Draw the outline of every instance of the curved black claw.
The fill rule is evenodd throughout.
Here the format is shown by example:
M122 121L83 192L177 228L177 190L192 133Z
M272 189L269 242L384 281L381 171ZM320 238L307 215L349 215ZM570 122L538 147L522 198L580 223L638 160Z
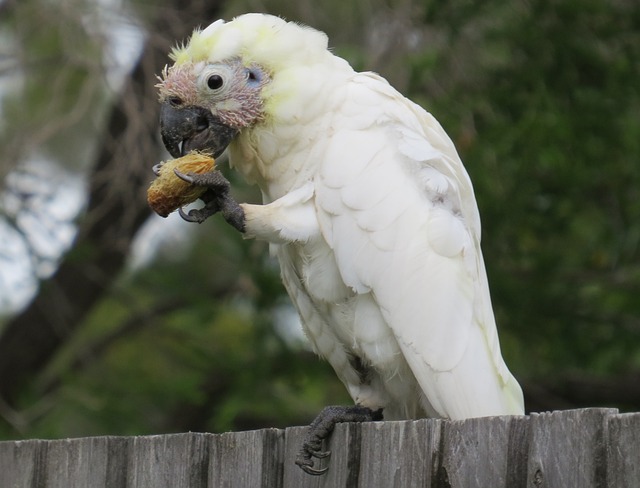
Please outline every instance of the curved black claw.
M180 217L184 220L188 222L195 223L199 223L197 217L192 213L195 211L191 210L187 214L181 206L178 210Z
M194 173L183 173L176 168L174 168L174 174L181 179L186 182L192 184L194 184L194 178L193 180ZM157 165L155 166L154 167L154 172L156 166L159 166Z
M325 451L309 451L310 456L307 460L306 455L304 455L302 460L300 454L296 460L296 464L306 473L312 475L321 475L327 472L329 468L327 466L323 468L313 468L314 462L311 458L312 457L319 459L327 458L331 456L331 450Z
M179 214L182 219L188 222L201 224L209 217L218 211L211 209L206 206L200 209L193 209L186 213L182 207L178 209Z
M230 183L219 170L214 170L210 172L202 173L183 173L176 169L174 169L174 174L186 182L191 184L208 188L220 194L228 193L230 187Z
M199 198L206 203L203 208L190 210L188 213L179 208L179 215L186 221L196 223L201 223L214 214L220 212L228 223L241 232L245 232L245 216L244 211L240 205L229 195L230 184L221 172L217 170L201 174L191 173L183 173L174 168L175 175L190 184L204 187L208 190Z
M316 469L306 465L299 465L302 470L307 474L316 476L325 474L327 472L329 468L327 467L320 469Z
M314 468L314 461L312 458L322 459L331 456L331 451L327 450L325 451L321 450L323 440L328 438L332 432L336 423L345 422L360 422L382 420L382 408L374 411L369 408L356 405L357 406L333 406L325 407L311 424L303 442L302 446L296 458L295 463L306 473L312 475L321 475L327 472L329 466L322 468Z
M160 176L160 170L164 162L160 162L152 167L152 169L153 173L157 176Z

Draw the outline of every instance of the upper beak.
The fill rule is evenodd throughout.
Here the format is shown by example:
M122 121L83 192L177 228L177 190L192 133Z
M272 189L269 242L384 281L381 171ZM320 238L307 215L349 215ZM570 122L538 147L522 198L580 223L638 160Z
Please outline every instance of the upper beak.
M182 156L193 150L209 153L215 158L219 157L224 151L238 131L238 130L223 123L207 109L198 106L176 107L167 102L161 104L160 119L160 127L163 143L170 154L175 158Z

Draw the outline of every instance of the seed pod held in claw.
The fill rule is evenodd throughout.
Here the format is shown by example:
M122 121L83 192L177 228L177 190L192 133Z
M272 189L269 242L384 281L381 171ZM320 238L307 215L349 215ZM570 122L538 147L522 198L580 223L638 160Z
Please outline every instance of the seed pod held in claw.
M215 161L210 155L197 152L191 152L182 157L161 163L158 176L151 184L147 192L147 201L151 208L160 216L166 217L172 212L196 200L205 192L206 188L190 184L180 178L174 173L174 168L183 173L193 173L202 174L212 171L215 166Z

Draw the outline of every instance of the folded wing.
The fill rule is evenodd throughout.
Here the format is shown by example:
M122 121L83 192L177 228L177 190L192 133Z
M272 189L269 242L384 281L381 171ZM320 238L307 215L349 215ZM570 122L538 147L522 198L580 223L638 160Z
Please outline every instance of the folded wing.
M399 94L382 79L372 74L359 74L351 81L346 102L341 110L341 129L330 138L320 172L315 182L317 211L322 233L334 252L343 281L359 294L371 293L384 319L395 335L404 357L424 393L423 404L430 414L455 419L491 415L524 413L520 387L507 368L501 356L480 246L480 221L470 180L449 138L431 115Z

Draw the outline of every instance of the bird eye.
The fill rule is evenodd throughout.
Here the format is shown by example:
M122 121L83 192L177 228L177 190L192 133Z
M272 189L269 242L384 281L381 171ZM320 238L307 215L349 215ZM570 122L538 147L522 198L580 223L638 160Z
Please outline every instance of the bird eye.
M207 85L210 89L215 90L221 88L223 84L223 79L220 75L216 74L210 76L207 80Z

